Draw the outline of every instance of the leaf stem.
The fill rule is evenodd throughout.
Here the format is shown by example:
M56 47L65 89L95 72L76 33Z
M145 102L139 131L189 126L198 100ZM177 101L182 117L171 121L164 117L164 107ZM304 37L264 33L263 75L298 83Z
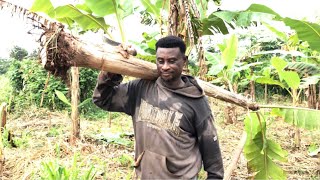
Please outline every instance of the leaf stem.
M277 108L286 109L290 109L305 110L319 112L319 110L307 108L301 107L288 106L274 105L259 105L259 108Z
M125 41L125 37L122 26L122 21L118 12L117 2L114 0L112 0L115 12L115 13L117 20L121 36L122 39L122 43L126 42Z

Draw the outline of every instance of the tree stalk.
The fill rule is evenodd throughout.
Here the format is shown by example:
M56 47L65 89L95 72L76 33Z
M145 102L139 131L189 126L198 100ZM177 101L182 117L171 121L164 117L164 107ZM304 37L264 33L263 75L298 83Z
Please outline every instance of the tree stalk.
M71 94L71 105L72 113L71 111L72 129L72 133L70 139L70 143L71 145L75 145L76 144L76 140L80 138L80 123L78 107L79 101L79 68L77 67L72 67L71 72L72 77Z
M232 158L231 164L229 165L224 177L224 180L228 180L231 179L232 174L234 170L235 169L240 156L242 152L246 142L247 137L247 133L245 132L243 132L241 139L239 141L237 148L236 147L235 152Z

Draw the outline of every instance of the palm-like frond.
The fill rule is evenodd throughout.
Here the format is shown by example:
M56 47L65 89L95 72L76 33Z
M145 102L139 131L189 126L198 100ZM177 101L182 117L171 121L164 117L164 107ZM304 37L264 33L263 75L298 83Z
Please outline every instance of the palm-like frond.
M29 11L29 10L17 5L15 5L11 3L6 1L0 0L0 9L4 11L6 11L12 14L12 15L16 15L27 21L28 23L32 23L35 27L38 27L42 29L49 29L54 26L59 27L63 27L63 25L61 23L55 22L44 17L39 15L39 14Z
M294 71L300 74L301 75L306 75L310 76L318 74L320 74L320 67L317 66L313 64L305 62L291 62L286 65L285 70L292 71Z

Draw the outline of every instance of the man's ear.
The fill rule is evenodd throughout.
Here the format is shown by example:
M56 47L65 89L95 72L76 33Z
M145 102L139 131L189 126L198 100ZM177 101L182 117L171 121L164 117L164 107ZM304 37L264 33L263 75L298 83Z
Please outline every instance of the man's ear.
M185 56L184 60L185 60L184 64L185 66L188 62L188 56Z

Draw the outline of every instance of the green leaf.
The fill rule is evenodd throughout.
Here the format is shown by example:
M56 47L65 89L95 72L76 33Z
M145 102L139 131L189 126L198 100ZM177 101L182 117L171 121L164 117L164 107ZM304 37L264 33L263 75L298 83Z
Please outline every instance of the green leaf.
M69 27L73 27L71 26L75 23L73 19L66 17L62 18L57 18L58 21L69 26Z
M114 14L115 12L113 1L114 0L85 0L85 3L90 10L96 15L100 17L103 17L107 15Z
M244 154L248 162L248 166L252 168L255 172L255 179L286 179L286 175L284 171L280 168L281 167L272 161L274 160L283 161L287 161L287 157L288 153L286 151L282 150L281 146L273 141L266 138L266 122L263 120L266 119L261 116L260 121L256 113L250 113L246 118L244 122L245 124L245 129L248 135L244 149Z
M253 4L245 11L258 12L265 13L269 14L274 15L276 19L282 18L281 17L281 16L270 8L264 5L258 4Z
M300 40L305 41L309 43L311 49L315 50L320 52L320 25L313 23L301 20L297 20L289 18L284 18L270 8L264 5L258 4L252 4L247 10L238 12L225 11L219 12L215 12L207 18L203 20L203 35L212 35L212 29L217 30L214 32L221 32L226 35L228 32L226 25L227 22L233 28L232 24L236 24L238 26L246 27L250 25L255 22L263 22L271 20L281 21L283 22L292 29L296 31L298 35ZM275 33L281 36L280 37L284 38L284 34L278 31ZM273 28L270 28L274 31L277 31Z
M53 17L58 19L65 18L69 18L73 20L78 23L79 26L84 30L96 30L101 29L105 31L109 28L109 25L106 24L104 20L104 18L98 18L91 15L84 11L79 10L78 8L74 6L69 4L69 5L60 6L55 9L54 12L55 16Z
M92 98L88 98L82 102L78 105L78 108L80 108L85 105L91 102L92 100Z
M207 62L210 66L208 73L208 75L216 75L218 74L223 70L224 66L225 65L221 64L220 57L219 59L218 54L213 53L206 51L204 53L205 59L206 57Z
M264 22L262 24L268 28L270 30L276 34L281 40L286 41L287 40L287 36L285 32L277 30L276 28Z
M54 8L50 0L35 0L30 10L30 11L35 12L43 12L49 15L51 14L51 13L54 9Z
M300 85L300 81L301 81L299 76L297 72L291 71L285 71L281 72L282 79L283 78L290 88L297 89L298 89L299 85ZM279 74L280 76L280 73Z
M300 40L307 41L310 46L311 49L315 50L320 52L320 25L318 24L312 23L305 21L301 20L297 20L289 18L284 18L283 20L286 25L289 26L296 31Z
M225 10L227 11L218 11L213 13L213 15L214 15L227 22L228 23L232 23L237 16L238 14L238 12L236 12Z
M70 4L67 5L61 6L60 6L56 8L54 14L54 18L62 18L67 17L72 18L85 15L89 13L84 14L84 13L74 6Z
M163 1L161 0L141 0L141 2L148 12L154 15L158 22L160 22L161 16L160 12L162 8L162 5Z
M227 46L226 48L222 53L221 59L223 63L224 62L227 67L227 69L231 69L233 67L235 59L236 59L238 48L238 39L236 35L232 35L227 41Z
M225 23L222 19L218 17L214 14L212 14L207 17L209 18L206 18L202 19L202 23L203 25L202 31L203 35L211 35L215 33L219 33L221 32L223 34L228 34L229 32L227 27Z
M60 100L66 104L70 106L71 106L71 104L66 97L61 91L55 90L55 93Z
M273 57L271 60L271 65L279 72L283 71L286 66L288 63L284 60L278 57Z
M85 30L96 30L101 29L105 31L105 33L110 26L105 23L104 18L97 18L91 15L83 15L85 16L80 16L73 18L75 22L77 22L82 29Z
M282 150L281 146L272 140L267 139L269 140L267 140L269 157L276 160L283 162L287 162L287 158L285 158L289 155L288 154L286 151Z
M285 88L285 85L279 81L273 79L269 77L260 77L256 78L255 82L262 84L275 85L279 85L280 87Z
M277 108L279 109L275 110L276 114L280 115L284 120L286 122L302 128L310 130L315 130L313 129L319 130L320 128L320 112L319 110L309 109L302 109L282 108Z
M251 25L253 24L251 23L258 22L265 21L265 20L274 18L274 16L266 13L255 12L245 11L239 13L236 19L236 25L242 27L247 27Z
M288 63L284 60L278 57L274 57L271 59L271 63L273 67L275 67L278 73L280 81L284 81L283 80L287 83L289 87L294 89L298 89L299 85L300 85L300 81L301 81L299 76L298 73L297 73L293 71L286 71L284 70Z
M253 62L255 63L251 63L244 65L241 64L239 67L235 67L233 72L236 73L234 72L239 72L245 70L250 69L250 67L260 65L264 63L262 62Z
M218 47L221 52L223 52L227 47L227 42L224 38L224 40L222 44L217 44Z
M320 74L320 67L314 64L306 62L289 62L285 68L285 70L295 71L296 72L300 74L308 74L306 75L311 76L315 75Z
M74 6L80 10L84 11L90 14L92 14L93 13L91 9L85 4L78 4Z
M318 147L316 143L311 143L308 149L308 155L311 156L317 156L320 152L320 146Z
M262 74L266 77L270 78L271 71L271 67L267 67L263 68L263 73Z

